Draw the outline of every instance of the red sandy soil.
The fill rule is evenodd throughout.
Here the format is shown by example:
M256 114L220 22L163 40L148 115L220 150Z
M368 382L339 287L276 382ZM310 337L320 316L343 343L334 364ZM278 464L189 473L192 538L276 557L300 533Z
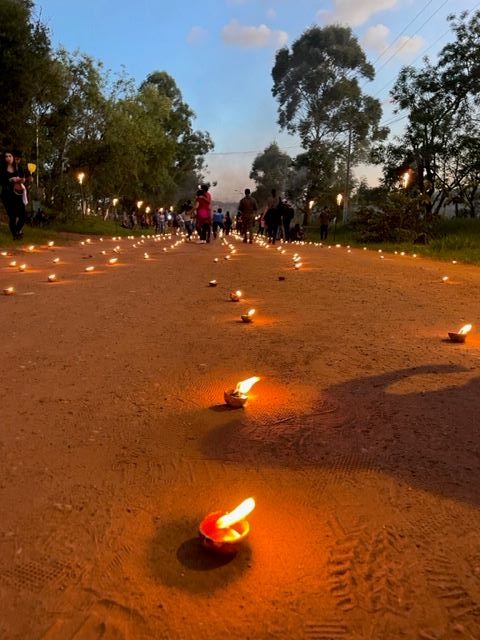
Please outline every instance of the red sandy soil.
M13 284L17 295L0 297L1 372L0 411L0 640L165 640L173 639L440 640L480 638L480 448L479 443L480 269L361 250L307 246L287 247L287 253L239 243L230 261L222 259L228 250L219 240L209 245L183 244L171 250L170 241L146 242L136 250L130 241L95 240L91 245L17 250L14 257L30 266L24 274L7 265L12 257L0 257L0 289ZM214 556L202 547L197 536L198 522L211 511L228 510L252 494L258 505L250 517L251 534L235 557ZM223 392L251 374L261 376L245 410L228 410L223 403ZM463 346L445 342L446 333L468 322L478 323ZM245 326L238 317L250 307L257 308L257 322ZM228 292L239 287L245 292L245 302L229 302ZM106 266L115 244L122 245L117 266ZM300 252L304 266L298 273L291 268L293 251ZM45 282L52 271L60 278L55 284ZM88 263L98 266L93 274L83 272ZM216 288L207 287L211 278L219 280Z

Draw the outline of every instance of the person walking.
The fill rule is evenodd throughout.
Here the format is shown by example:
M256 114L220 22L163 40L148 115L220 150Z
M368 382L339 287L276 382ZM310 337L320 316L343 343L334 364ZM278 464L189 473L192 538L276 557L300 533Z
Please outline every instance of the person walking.
M250 189L246 188L244 192L245 196L240 201L238 209L241 216L241 224L243 236L243 242L252 244L253 240L253 231L255 219L255 214L258 208L256 200L251 195Z
M197 225L200 237L200 243L210 243L212 217L211 206L211 195L209 192L209 185L204 184L197 193L195 207L197 214Z
M319 216L320 226L320 240L326 240L328 236L328 232L331 216L330 211L328 207L324 207L321 211Z
M10 151L6 151L1 159L0 170L0 184L2 188L1 198L8 217L10 231L14 240L20 240L23 236L23 227L25 223L26 215L27 193L25 185L25 174L22 168L15 161L14 153Z
M215 240L219 231L224 229L224 215L221 207L219 207L213 215L212 229L214 238Z
M280 199L277 195L276 189L272 189L271 194L267 200L264 212L263 219L264 224L267 230L268 242L274 244L275 244L276 239L281 218L281 214L279 210Z
M224 225L225 235L229 236L232 228L233 222L229 211L227 211L225 217Z

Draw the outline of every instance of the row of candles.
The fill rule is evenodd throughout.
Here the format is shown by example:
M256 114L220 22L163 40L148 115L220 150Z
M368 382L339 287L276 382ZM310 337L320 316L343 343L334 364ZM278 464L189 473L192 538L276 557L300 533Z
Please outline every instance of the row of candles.
M253 510L255 506L254 498L248 498L230 512L217 511L204 518L199 526L199 534L206 547L217 552L228 553L235 553L238 549L237 545L248 535L250 527L246 518ZM248 399L248 393L252 387L261 378L253 377L237 384L236 388L224 392L225 401L232 407L243 407ZM166 239L171 240L171 236L147 236L133 243L132 248L139 248L152 238L155 243ZM8 265L11 269L17 269L22 273L28 271L28 265L22 261L11 260ZM118 255L121 251L120 245L116 245L112 250L116 255L107 259L107 264L111 266L118 264L119 260ZM251 309L241 316L244 322L252 322L255 309ZM243 293L238 289L230 294L230 299L235 302L240 302ZM15 295L15 289L12 285L3 289L4 295ZM49 273L46 278L49 283L57 282L57 274ZM183 237L169 246L174 249L187 239ZM85 273L91 273L96 270L94 265L89 265L84 268ZM93 244L91 238L80 242L81 247ZM231 245L229 255L225 256L227 260L236 253L236 249ZM37 248L33 244L26 248L26 252L34 252ZM146 260L151 259L149 253L144 252L142 257ZM49 241L47 246L50 250L54 247L54 241ZM61 259L55 256L52 263L59 264ZM5 250L1 254L4 258L9 255ZM101 255L107 255L107 250L101 250ZM113 237L114 243L122 238ZM132 235L128 240L134 240ZM100 242L105 241L100 237ZM164 251L168 250L165 246Z
M247 517L255 507L255 501L251 496L230 512L219 511L208 514L201 522L199 526L199 534L205 546L215 551L225 553L235 553L238 548L238 544L248 535L250 528ZM248 400L248 394L252 387L261 379L257 375L239 382L234 389L230 389L224 392L224 400L230 407L237 408L244 407ZM458 343L465 342L466 337L472 328L472 324L467 324L458 331L448 333L450 340ZM248 323L252 323L255 313L255 309L251 309L241 316L241 321ZM301 258L296 252L292 258L293 263L292 267L297 271L303 266ZM240 302L242 298L242 290L235 290L230 293L230 301L235 302ZM19 264L14 260L8 265L14 268L18 266L19 271L26 271L27 265L23 263ZM228 260L236 253L236 249L224 240L230 250L229 254L225 255L223 259ZM262 240L256 240L257 244L269 250L271 245ZM110 257L107 263L112 266L118 263L118 257ZM11 295L15 292L13 287L7 287L4 291L4 295ZM133 244L132 248L136 248L145 243L145 237ZM56 274L49 274L47 278L48 282L56 282ZM171 249L186 241L184 237L171 245ZM92 264L85 268L85 272L92 272L95 268ZM281 244L277 249L282 255L287 252ZM217 284L217 280L211 280L208 285L214 288ZM82 246L91 244L91 238L81 242ZM154 242L164 240L166 236L154 237ZM121 251L118 244L112 251L117 254ZM51 240L47 246L51 249L55 244ZM151 257L145 252L143 257L147 260ZM27 250L32 251L36 248L32 244ZM447 282L449 276L443 276L442 281ZM379 250L380 258L384 258L382 250ZM347 252L351 254L351 248L347 245ZM54 258L53 262L58 263L60 258ZM315 243L316 246L322 246L322 243ZM117 237L113 237L112 241L117 241ZM335 248L342 248L338 243ZM106 251L102 251L102 255L106 255ZM5 256L9 254L5 252L1 253ZM401 256L405 256L404 252L400 252ZM214 262L218 262L218 258L214 258ZM308 243L295 243L303 245ZM133 236L127 238L133 240ZM414 258L418 257L413 253Z

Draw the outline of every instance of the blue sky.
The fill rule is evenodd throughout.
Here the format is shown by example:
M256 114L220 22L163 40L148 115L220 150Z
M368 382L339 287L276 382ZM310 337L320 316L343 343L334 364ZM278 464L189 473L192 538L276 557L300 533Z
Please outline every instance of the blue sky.
M165 70L174 77L186 101L196 113L195 128L209 131L215 143L215 150L208 158L208 178L219 181L213 195L219 199L236 199L245 186L249 186L248 176L254 156L274 140L292 156L300 151L296 139L280 132L277 125L277 108L271 93L271 74L276 48L293 43L308 26L337 22L351 26L378 71L375 80L363 89L384 103L384 122L394 119L388 94L402 64L420 63L424 53L433 57L451 37L446 19L447 14L480 7L479 0L203 0L138 0L127 2L123 0L83 0L82 4L67 0L36 0L37 13L49 28L54 46L62 45L69 50L78 49L102 61L113 72L122 68L139 83L153 70ZM374 184L377 168L359 167L357 174L366 176ZM391 129L398 131L403 122L397 122Z

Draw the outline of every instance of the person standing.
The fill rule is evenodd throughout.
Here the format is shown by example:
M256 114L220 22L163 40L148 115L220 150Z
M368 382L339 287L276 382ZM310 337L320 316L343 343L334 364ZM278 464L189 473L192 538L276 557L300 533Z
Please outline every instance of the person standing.
M328 230L331 216L330 211L328 207L324 207L321 211L319 216L320 226L320 240L326 240L328 236Z
M225 231L225 235L230 235L231 230L233 222L229 211L227 211L225 216L224 227Z
M282 213L282 219L284 234L284 241L289 243L290 237L290 231L291 223L293 219L295 214L294 209L288 202L284 201L280 205Z
M204 184L198 192L195 204L197 215L197 225L200 237L200 243L210 243L212 217L211 206L211 195L209 192L209 185Z
M251 245L253 241L253 231L255 219L255 214L257 210L257 203L251 194L250 189L246 188L244 192L245 196L241 200L238 207L241 217L241 223L243 236L243 242L247 244L247 238Z
M224 215L221 207L219 207L213 215L212 229L213 233L213 237L216 239L218 231L224 229Z
M14 240L18 240L22 238L23 234L22 230L25 223L26 213L25 207L27 202L27 194L25 184L25 174L21 168L15 161L14 154L10 151L6 151L1 159L0 172L0 182L2 189L1 198L7 213L11 233Z
M280 202L280 198L277 196L276 189L272 189L271 194L267 200L264 212L263 221L265 226L266 226L269 243L275 244L276 239L281 216L279 209Z

